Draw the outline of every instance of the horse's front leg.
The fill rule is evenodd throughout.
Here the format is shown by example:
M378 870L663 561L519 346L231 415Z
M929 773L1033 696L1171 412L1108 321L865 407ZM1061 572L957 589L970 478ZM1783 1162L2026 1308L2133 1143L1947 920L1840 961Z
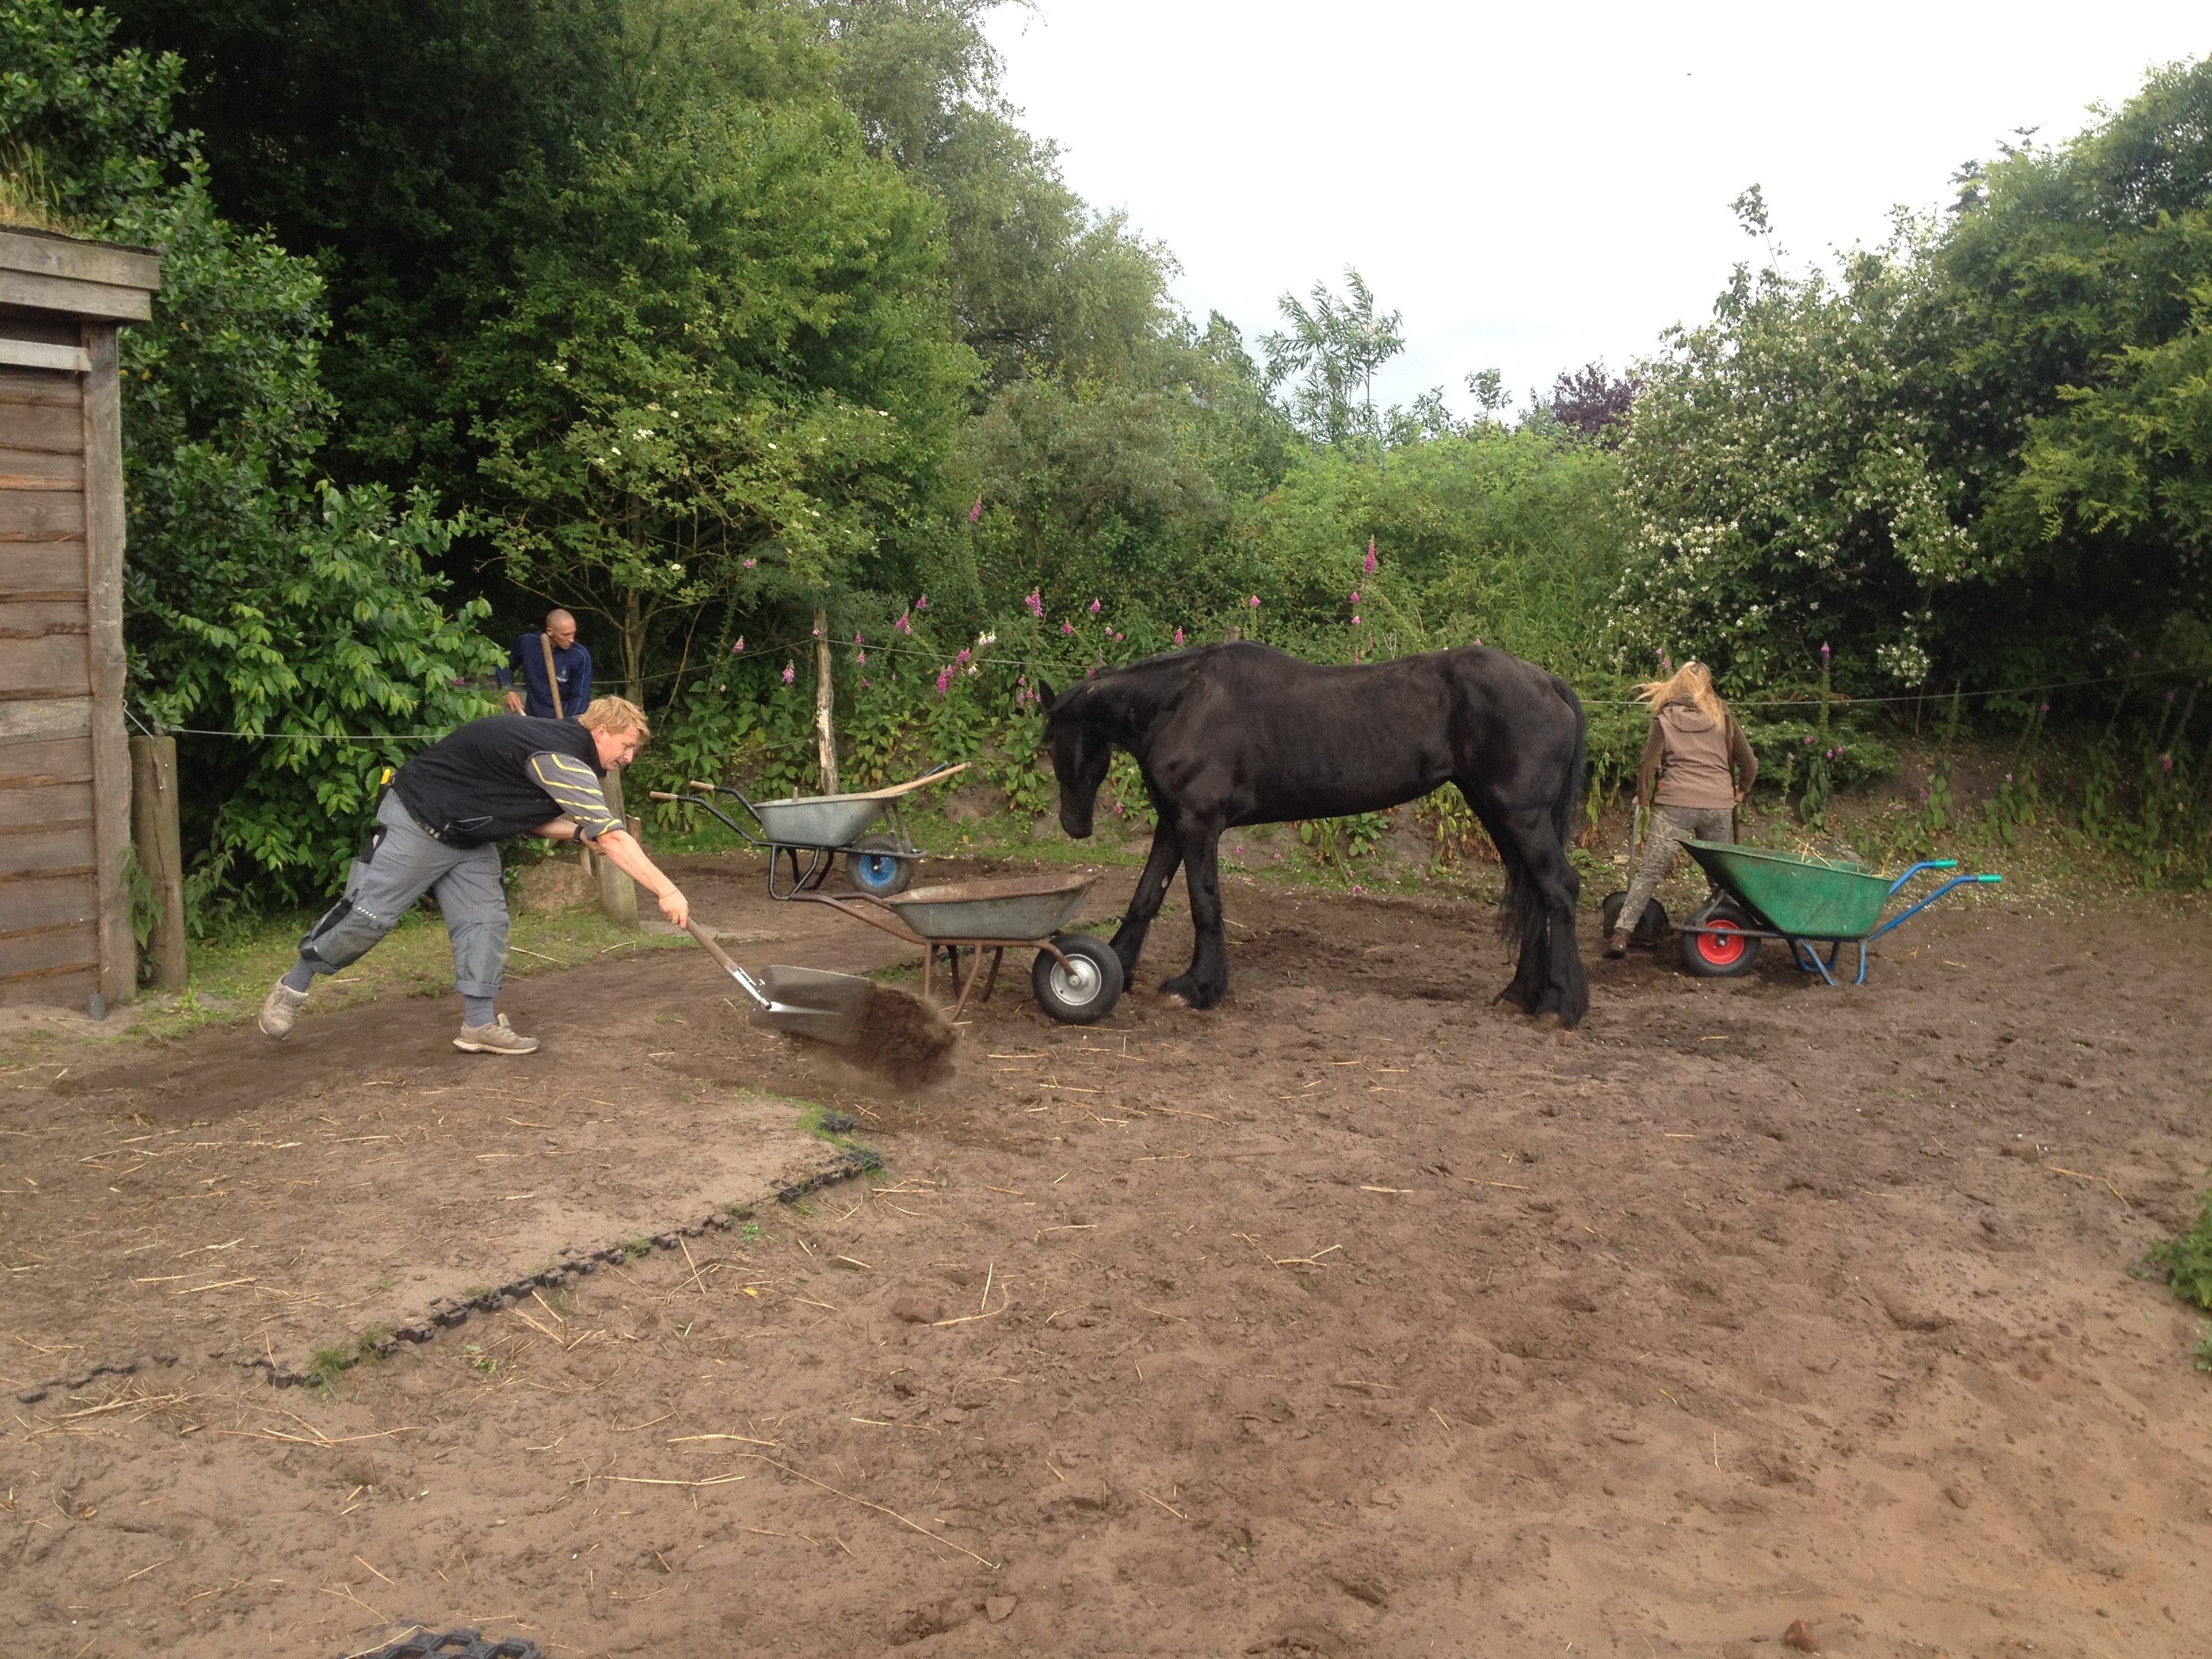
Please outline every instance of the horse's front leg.
M1212 1009L1224 999L1228 984L1224 918L1218 880L1218 841L1224 826L1211 823L1189 828L1182 838L1182 856L1185 866L1194 939L1194 956L1188 970L1160 986L1161 996L1198 1009Z
M1148 860L1121 922L1109 945L1121 962L1125 984L1133 982L1144 942L1183 854L1170 819L1164 816L1159 819Z

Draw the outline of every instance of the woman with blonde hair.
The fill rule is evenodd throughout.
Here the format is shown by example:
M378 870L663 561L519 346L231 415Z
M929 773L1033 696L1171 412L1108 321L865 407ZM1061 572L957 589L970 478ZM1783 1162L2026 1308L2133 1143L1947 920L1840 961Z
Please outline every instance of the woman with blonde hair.
M1758 763L1741 727L1715 689L1708 668L1692 659L1669 677L1638 688L1652 709L1649 735L1638 767L1635 801L1649 808L1645 854L1623 903L1605 955L1610 959L1625 957L1634 925L1674 861L1680 845L1686 840L1734 841L1734 810L1747 797L1757 775Z

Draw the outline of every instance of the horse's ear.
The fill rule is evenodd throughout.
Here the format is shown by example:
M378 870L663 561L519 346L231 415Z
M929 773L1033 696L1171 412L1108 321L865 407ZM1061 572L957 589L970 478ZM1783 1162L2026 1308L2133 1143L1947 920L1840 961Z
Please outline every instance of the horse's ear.
M1040 678L1036 682L1036 689L1041 699L1041 708L1048 710L1051 705L1056 699L1057 695L1046 681Z

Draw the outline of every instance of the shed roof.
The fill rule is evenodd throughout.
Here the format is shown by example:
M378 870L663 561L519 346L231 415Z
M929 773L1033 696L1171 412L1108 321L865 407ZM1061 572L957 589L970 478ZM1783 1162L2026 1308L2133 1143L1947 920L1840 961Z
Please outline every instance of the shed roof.
M151 319L150 295L160 285L161 255L156 251L9 226L0 228L0 302L115 321L143 321Z

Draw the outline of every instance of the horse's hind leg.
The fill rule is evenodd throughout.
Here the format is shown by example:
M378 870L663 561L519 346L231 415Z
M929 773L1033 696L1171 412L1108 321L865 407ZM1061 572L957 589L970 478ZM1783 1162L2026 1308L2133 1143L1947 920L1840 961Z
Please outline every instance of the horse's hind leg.
M1580 880L1547 814L1514 813L1487 823L1506 866L1507 880L1500 928L1518 945L1515 978L1498 996L1531 1015L1555 1015L1568 1027L1577 1024L1588 1008L1587 984L1576 937L1574 915Z
M1133 983L1148 928L1158 910L1182 857L1181 845L1168 818L1164 816L1159 820L1148 860L1121 924L1109 945L1121 962L1125 983Z
M1194 935L1194 951L1189 970L1161 984L1160 994L1195 1008L1206 1009L1218 1006L1225 996L1228 983L1224 916L1218 880L1218 842L1222 827L1213 825L1193 830L1182 836L1182 848Z

